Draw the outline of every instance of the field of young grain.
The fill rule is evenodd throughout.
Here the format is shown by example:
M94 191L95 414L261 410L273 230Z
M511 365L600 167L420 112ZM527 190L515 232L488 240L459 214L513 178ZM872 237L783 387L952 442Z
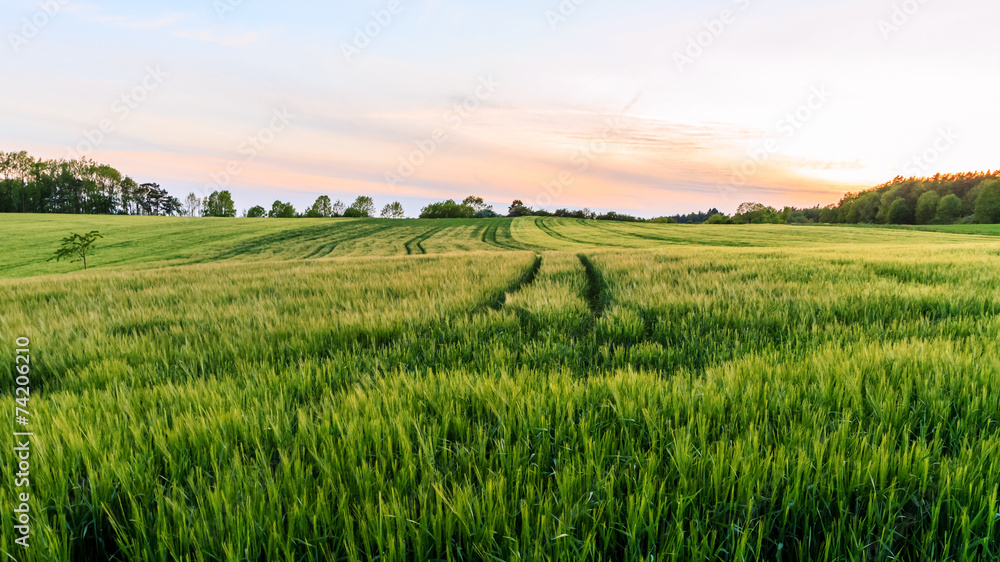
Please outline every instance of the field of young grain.
M986 236L966 236L991 232L962 231L951 234L866 228L791 228L771 225L715 226L644 225L538 217L465 220L297 219L230 219L117 216L0 214L0 240L7 242L0 256L0 279L74 272L79 265L65 262L48 262L60 239L71 232L83 233L98 229L104 237L88 265L104 269L133 269L228 262L319 260L340 257L403 256L461 252L532 251L619 248L641 249L677 245L740 247L814 247L822 245L856 245L860 244L907 245L988 242L996 240Z
M1000 354L1000 242L990 237L878 229L637 225L532 218L485 221L229 221L87 218L29 228L1 217L0 230L31 244L0 258L0 354L8 428L14 428L14 341L30 336L32 361L31 549L13 550L14 518L2 517L3 551L19 560L989 560L1000 559ZM89 272L43 260L71 229L108 232ZM12 431L3 431L0 473L17 473ZM12 513L15 488L0 486L0 505Z

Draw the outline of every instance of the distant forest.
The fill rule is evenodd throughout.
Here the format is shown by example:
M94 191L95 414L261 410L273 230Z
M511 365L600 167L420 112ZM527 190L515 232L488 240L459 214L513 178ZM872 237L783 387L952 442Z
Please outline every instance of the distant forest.
M839 204L830 208L826 215L821 217L826 222L848 223L905 224L1000 223L1000 171L937 175L931 178L897 178L873 189L845 196Z
M587 209L548 211L529 207L520 201L514 201L506 216L551 216L616 221L693 224L815 224L911 224L1000 223L1000 171L940 175L928 178L898 178L872 189L846 195L839 203L825 207L778 209L758 203L742 203L734 215L729 216L714 208L704 212L645 219L612 212L597 214ZM139 183L110 166L87 160L47 160L33 158L25 152L0 153L0 213L34 213L215 216L235 217L236 209L229 191L216 192L203 199L191 194L182 202L155 183ZM298 213L289 203L275 201L270 211L258 206L243 212L243 216L257 217L300 218L341 216L367 217L376 215L372 198L362 196L350 207L323 196L310 208ZM426 206L419 215L423 218L487 218L500 216L479 197L469 197L461 203L451 200ZM382 209L381 217L402 218L404 214L401 204L394 202Z
M743 203L731 218L714 209L706 213L698 213L653 219L658 222L738 224L748 223L793 224L886 224L905 225L964 224L995 224L1000 222L1000 172L992 171L941 175L928 178L896 178L890 182L862 192L847 194L839 203L825 207L802 208L786 207L780 210L757 203Z
M25 152L13 153L0 153L0 212L10 213L118 214L133 215L172 215L181 213L181 202L155 183L138 183L111 167L88 160L46 160L33 158Z

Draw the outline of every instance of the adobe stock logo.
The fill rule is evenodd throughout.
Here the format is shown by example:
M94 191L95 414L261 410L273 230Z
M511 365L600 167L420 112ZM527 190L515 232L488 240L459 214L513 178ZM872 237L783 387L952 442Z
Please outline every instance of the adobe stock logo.
M905 173L912 177L916 177L928 174L936 163L957 144L961 137L953 131L951 127L938 129L936 139L921 152L911 157L904 165Z
M568 21L587 0L562 0L555 10L550 9L545 12L545 16L551 29L554 31L562 24Z
M675 51L673 57L678 70L682 73L698 59L706 53L725 32L729 28L737 22L738 12L731 8L726 8L719 13L717 17L703 22L704 30L689 38L686 47L683 51ZM751 4L751 0L732 0L733 4L743 11L747 10Z
M887 19L883 19L878 22L879 29L886 41L891 39L892 34L899 32L905 26L906 26L929 0L907 0L899 4L894 4L891 16Z
M296 117L285 108L272 110L270 120L267 126L261 128L254 134L247 137L239 146L237 150L239 155L243 156L242 160L235 159L228 162L222 169L210 174L211 181L205 185L205 191L210 192L228 188L234 180L244 172L245 168L244 164L254 162L260 153L276 141L278 134L286 130L292 123Z
M589 141L585 147L579 150L571 156L570 161L577 174L582 174L587 172L594 164L600 158L611 150L611 144L624 135L621 115L605 117L604 127L599 137ZM576 180L576 175L569 169L563 169L555 179L544 184L543 191L535 199L527 202L531 205L549 206L562 195L566 189L572 186Z
M9 43L15 55L31 40L35 38L63 9L68 4L68 0L44 0L38 3L39 8L32 16L23 18L20 33L8 33L8 39Z
M443 114L442 119L447 127L435 127L428 137L413 141L414 148L406 155L399 156L396 171L387 171L384 175L387 185L391 188L404 183L416 174L423 165L437 153L440 147L449 141L449 130L457 132L462 128L467 119L471 118L482 106L486 102L492 98L501 84L491 76L480 77L473 92Z
M95 128L82 131L82 139L75 146L67 147L67 159L74 160L90 157L104 142L107 138L117 131L118 124L123 123L166 81L169 76L159 65L150 65L145 69L145 73L139 82L129 90L121 94L110 106L111 111L117 119L106 118L97 123Z
M220 21L223 21L228 14L235 11L238 8L242 6L244 0L214 0L213 7Z
M729 184L718 186L719 191L724 197L737 192L773 158L780 152L782 145L782 140L789 140L793 138L825 107L836 94L827 85L819 85L811 88L803 102L792 110L787 112L778 119L774 128L776 134L765 138L759 148L750 150L745 160L733 169Z

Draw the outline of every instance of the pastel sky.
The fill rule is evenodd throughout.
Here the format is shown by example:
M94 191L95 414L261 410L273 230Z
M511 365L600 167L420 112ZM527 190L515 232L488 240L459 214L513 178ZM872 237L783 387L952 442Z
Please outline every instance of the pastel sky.
M240 209L281 199L302 209L323 193L347 201L365 193L380 205L399 199L412 217L429 201L479 194L503 211L516 198L537 206L616 210L650 217L717 207L730 212L742 201L809 206L837 202L843 194L903 176L998 168L996 135L1000 128L1000 56L995 32L1000 6L995 0L509 0L502 2L443 0L340 0L327 2L244 0L3 0L0 4L0 59L5 79L0 91L0 151L24 150L47 159L81 155L114 166L139 181L158 182L176 196L229 188Z

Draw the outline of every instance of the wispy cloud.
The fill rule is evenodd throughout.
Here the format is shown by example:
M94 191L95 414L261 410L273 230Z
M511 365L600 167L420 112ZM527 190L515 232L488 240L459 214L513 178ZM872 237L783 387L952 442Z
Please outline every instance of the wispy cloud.
M157 29L167 27L184 19L186 15L175 13L149 18L141 18L129 15L93 15L89 17L92 21L110 26L132 30L146 30Z
M338 43L352 38L388 1L310 3L307 17L279 2L242 2L239 14L220 23L209 0L190 2L127 2L107 0L71 0L23 56L4 58L17 87L1 88L0 143L54 157L110 114L109 108L148 63L170 63L171 77L94 156L137 176L153 175L172 190L199 188L276 106L294 106L301 118L233 187L235 197L276 197L321 189L335 195L391 193L384 176L441 130L448 136L391 197L462 197L473 191L495 200L532 199L566 173L571 179L551 205L641 209L644 213L687 211L757 199L770 204L833 202L843 193L889 180L945 124L961 129L964 142L939 160L933 172L995 167L995 131L1000 124L1000 107L994 100L1000 77L997 55L990 48L991 26L1000 15L1000 3L975 0L927 3L904 31L885 42L876 23L886 16L885 4L848 0L821 3L784 0L756 4L683 77L675 74L671 54L718 12L689 2L588 3L554 34L543 13L560 1L499 3L446 0L402 0L407 8L379 33L360 63L346 66ZM755 174L734 193L721 189L801 106L803 93L816 84L830 84L838 96L761 161ZM0 0L0 20L19 33L39 0ZM900 85L913 84L915 76L976 76L978 87L957 92L948 80L922 80L900 97ZM482 76L492 76L500 85L495 95L463 108Z
M212 43L224 46L244 47L248 47L271 35L271 31L253 31L249 30L241 31L229 31L218 26L210 28L198 30L186 30L175 33L176 37L198 41Z

